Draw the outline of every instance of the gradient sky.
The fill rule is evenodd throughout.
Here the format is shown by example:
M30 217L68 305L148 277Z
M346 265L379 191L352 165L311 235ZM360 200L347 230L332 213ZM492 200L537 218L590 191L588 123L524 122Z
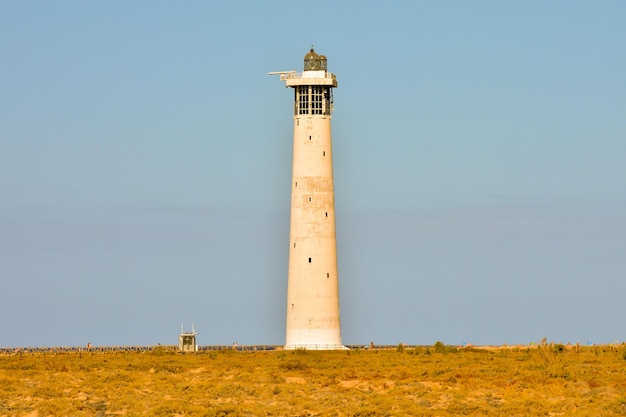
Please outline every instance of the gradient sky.
M301 70L310 45L328 57L329 70L337 75L333 135L342 335L345 344L434 344L509 344L539 341L605 343L626 340L623 309L626 280L626 1L472 1L342 2L0 1L0 346L176 344L181 324L199 330L198 344L284 344L292 144L292 92L268 71Z

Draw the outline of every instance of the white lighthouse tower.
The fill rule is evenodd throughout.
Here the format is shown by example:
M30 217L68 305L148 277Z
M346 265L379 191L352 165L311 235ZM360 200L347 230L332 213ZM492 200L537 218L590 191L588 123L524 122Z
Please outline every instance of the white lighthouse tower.
M286 82L286 87L294 88L294 128L291 197L291 212L285 349L301 349L334 350L345 349L341 340L335 217L331 133L331 114L333 110L333 100L332 89L337 87L336 76L327 71L327 60L325 56L319 55L312 49L304 56L304 70L300 75L294 71L276 73Z

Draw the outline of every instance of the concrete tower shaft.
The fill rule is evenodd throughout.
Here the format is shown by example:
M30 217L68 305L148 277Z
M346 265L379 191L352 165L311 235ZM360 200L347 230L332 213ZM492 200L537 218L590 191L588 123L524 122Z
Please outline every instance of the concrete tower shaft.
M286 81L286 86L294 89L294 125L291 212L286 335L286 350L299 348L326 350L345 349L341 340L335 222L331 127L331 115L333 108L332 89L338 85L335 76L326 71L326 57L316 54L313 49L305 56L303 74L293 72L281 73L281 79Z

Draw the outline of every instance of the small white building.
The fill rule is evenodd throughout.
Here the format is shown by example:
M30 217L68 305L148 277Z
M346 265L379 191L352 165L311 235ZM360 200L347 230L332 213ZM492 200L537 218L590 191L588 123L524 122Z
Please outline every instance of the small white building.
M199 349L196 343L196 335L199 333L195 331L193 323L191 332L185 332L182 324L181 327L181 332L178 339L178 345L179 351L183 353L190 352L195 352Z

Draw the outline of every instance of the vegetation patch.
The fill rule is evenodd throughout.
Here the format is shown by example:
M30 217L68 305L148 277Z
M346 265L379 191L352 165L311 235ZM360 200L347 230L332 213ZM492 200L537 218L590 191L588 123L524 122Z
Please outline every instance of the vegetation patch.
M468 348L451 346L438 342L431 346L411 347L400 345L385 349L364 349L345 352L291 351L269 351L247 352L227 350L181 355L167 347L156 347L150 352L112 352L47 354L39 353L3 354L0 358L0 416L211 416L459 416L536 416L626 416L626 346L566 346L544 342L528 347Z

